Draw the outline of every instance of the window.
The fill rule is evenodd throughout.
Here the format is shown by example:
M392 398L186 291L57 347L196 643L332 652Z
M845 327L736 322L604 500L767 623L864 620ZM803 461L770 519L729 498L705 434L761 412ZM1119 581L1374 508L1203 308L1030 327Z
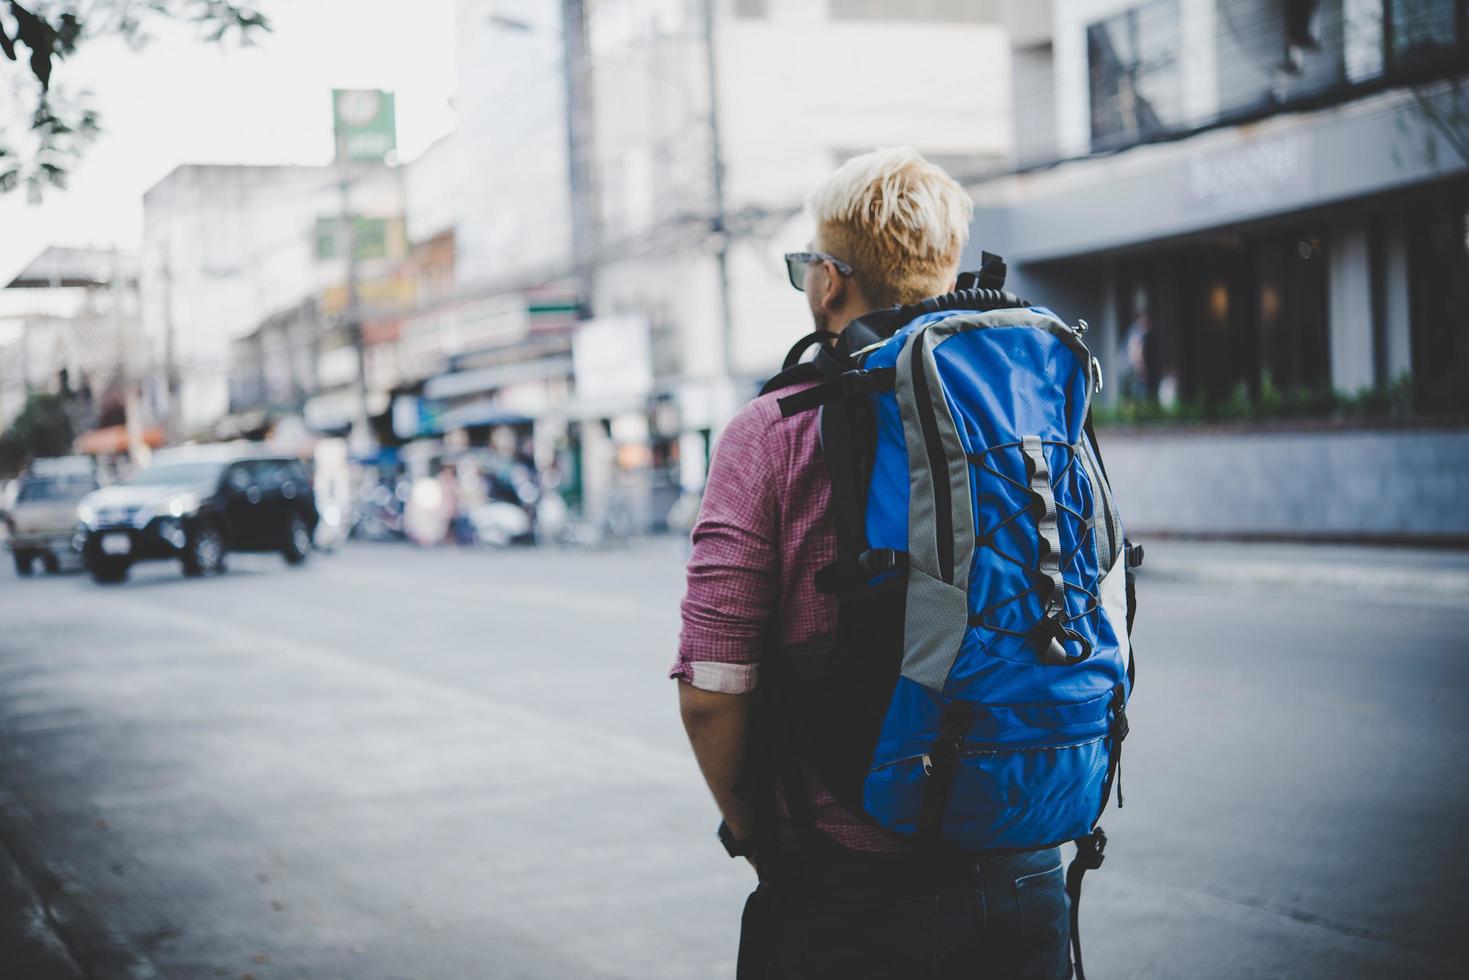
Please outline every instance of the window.
M21 484L16 502L63 502L77 499L98 488L95 481L85 477L69 477L50 479L30 479Z
M275 490L279 488L282 482L285 464L278 460L255 460L248 463L252 483L266 490Z
M1088 26L1087 37L1092 145L1094 150L1117 148L1158 136L1178 127L1182 121L1182 85L1179 61L1180 39L1178 0L1156 0Z
M1388 31L1390 39L1390 59L1393 67L1402 67L1441 60L1454 54L1458 45L1460 27L1457 0L1389 0L1387 14Z
M230 467L227 478L228 485L234 492L243 492L252 485L251 475L244 464L236 464Z
M1424 206L1408 214L1409 271L1411 318L1411 354L1415 401L1421 410L1462 412L1469 407L1469 387L1464 380L1469 374L1469 203L1462 198Z

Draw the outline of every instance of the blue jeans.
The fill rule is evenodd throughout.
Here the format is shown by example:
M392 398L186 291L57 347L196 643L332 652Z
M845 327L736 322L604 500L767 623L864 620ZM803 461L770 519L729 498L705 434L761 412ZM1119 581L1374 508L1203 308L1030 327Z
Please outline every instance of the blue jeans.
M870 855L844 851L830 844L806 850L781 864L771 882L761 888L770 892L764 911L764 975L782 980L916 980L920 978L965 978L971 980L1070 980L1069 906L1059 848L977 860L953 856Z

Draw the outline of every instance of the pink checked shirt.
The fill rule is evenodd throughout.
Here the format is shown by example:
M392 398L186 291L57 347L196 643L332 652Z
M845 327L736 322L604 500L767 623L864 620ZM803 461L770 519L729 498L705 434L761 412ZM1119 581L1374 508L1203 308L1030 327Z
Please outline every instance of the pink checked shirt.
M707 691L744 694L756 686L764 632L771 623L780 646L792 646L828 641L835 633L837 601L814 588L815 571L835 560L836 544L828 509L831 491L820 448L818 412L807 412L784 420L773 393L750 402L730 422L716 445L698 520L694 528L678 656L670 675ZM839 806L817 780L808 777L807 788L815 825L843 846L864 851L902 850L904 843Z

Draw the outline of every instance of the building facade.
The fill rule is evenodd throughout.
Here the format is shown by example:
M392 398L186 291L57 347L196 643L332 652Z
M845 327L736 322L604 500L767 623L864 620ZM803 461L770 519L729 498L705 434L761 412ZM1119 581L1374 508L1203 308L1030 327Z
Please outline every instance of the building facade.
M1351 397L1408 386L1426 410L1453 402L1451 387L1469 371L1469 296L1465 292L1465 214L1469 199L1469 121L1460 89L1468 60L1462 2L1224 2L1213 0L1150 0L1146 3L1058 0L1052 7L1051 37L1017 35L1016 72L1031 80L1016 107L1018 173L978 186L974 245L1007 255L1015 285L1091 321L1114 380L1106 399L1208 409ZM1035 132L1034 119L1048 120L1050 130Z
M1462 539L1469 530L1458 496L1465 492L1463 419L1469 410L1469 83L1465 4L1457 0L1145 0L1060 0L1030 6L1014 35L1016 172L973 187L977 208L971 247L1005 254L1015 290L1093 328L1087 339L1104 364L1103 404L1115 421L1191 423L1181 428L1114 431L1108 463L1137 501L1138 528L1188 533ZM1363 438L1363 428L1393 427L1393 432Z
M393 168L356 163L347 175L333 167L287 166L188 165L177 168L145 194L142 266L143 322L150 358L160 366L151 400L157 419L170 421L175 435L202 433L231 413L264 407L240 402L240 394L256 392L255 361L245 357L232 380L231 346L260 329L276 334L268 319L299 317L303 309L318 318L315 331L292 328L291 343L308 344L314 362L319 352L346 348L327 387L348 385L356 373L355 350L339 329L346 314L347 240L351 237L358 251L359 303L393 303L402 293L392 274L403 253L404 189ZM352 417L350 398L340 394L318 411L336 424ZM349 237L341 223L344 207L358 217ZM314 393L322 382L314 377L304 384ZM349 182L344 205L343 176Z
M5 286L6 316L0 319L0 432L10 424L32 394L68 392L80 395L78 423L86 428L96 423L99 410L108 405L121 412L150 368L141 342L138 256L130 252L48 246Z

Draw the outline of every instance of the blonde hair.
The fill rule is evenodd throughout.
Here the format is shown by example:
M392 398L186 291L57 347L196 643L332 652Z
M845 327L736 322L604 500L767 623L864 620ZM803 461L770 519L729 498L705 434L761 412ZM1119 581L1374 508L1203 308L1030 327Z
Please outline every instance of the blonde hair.
M973 202L954 178L909 147L882 148L849 159L812 191L807 206L816 220L820 244L851 266L864 296L877 307L908 303L948 290L968 238Z

